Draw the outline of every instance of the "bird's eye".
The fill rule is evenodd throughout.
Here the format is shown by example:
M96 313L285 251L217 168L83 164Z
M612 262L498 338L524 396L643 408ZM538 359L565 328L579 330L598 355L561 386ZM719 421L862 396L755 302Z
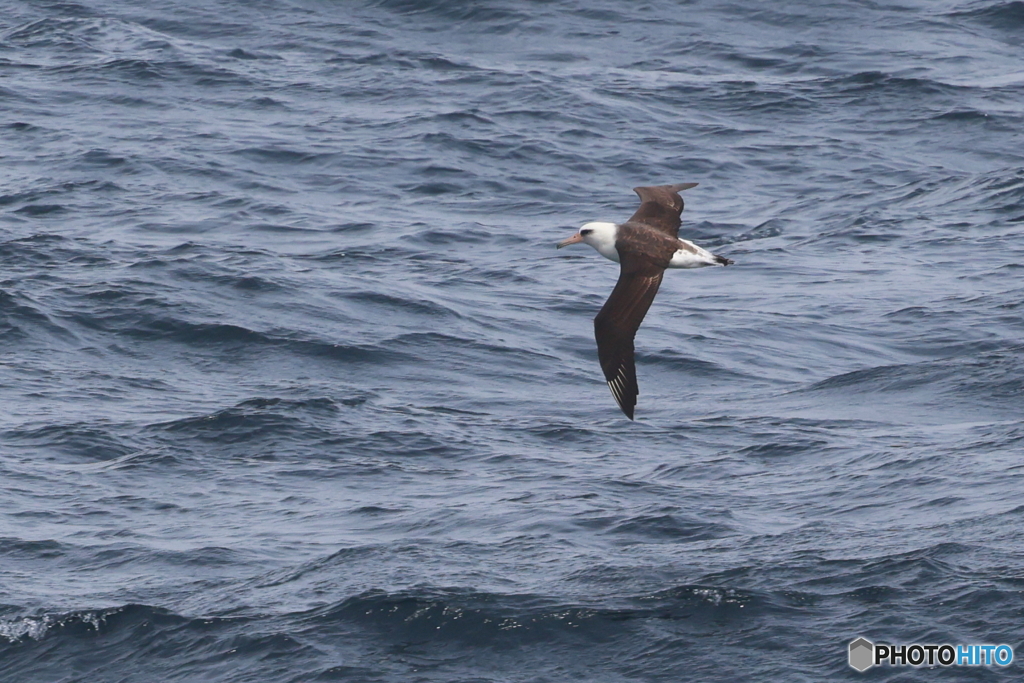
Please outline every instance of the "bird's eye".
M581 231L580 229L580 234L585 236L586 235L590 235L588 234L592 233L592 229L582 229Z

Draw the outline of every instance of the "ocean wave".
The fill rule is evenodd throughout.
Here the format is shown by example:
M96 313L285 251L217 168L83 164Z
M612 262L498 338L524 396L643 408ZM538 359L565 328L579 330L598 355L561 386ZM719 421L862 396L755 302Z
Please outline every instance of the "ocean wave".
M16 339L24 340L54 337L64 340L72 340L76 337L68 328L58 323L37 303L22 294L13 294L0 289L0 335L10 341Z
M301 355L355 363L390 363L406 360L412 357L400 349L390 348L386 345L367 345L336 343L322 340L299 338L288 330L268 331L255 330L243 325L229 323L194 321L156 312L160 309L174 309L176 305L150 297L141 297L137 294L111 290L104 294L94 293L93 298L116 302L127 299L125 303L135 300L142 304L141 309L113 308L88 312L66 312L63 317L87 329L101 330L131 339L150 342L160 340L169 341L192 346L212 346L228 350L243 347L281 349Z
M998 404L1011 397L1020 395L1024 390L1024 376L1020 370L1024 349L1015 345L973 354L959 354L945 359L908 364L881 366L840 374L815 383L801 391L825 391L840 390L846 392L882 393L919 391L927 389L932 395L969 398L980 403Z
M106 461L124 457L136 451L136 446L129 440L124 440L114 429L89 423L80 422L67 424L53 424L36 427L21 427L0 432L0 439L11 446L90 461Z
M1004 31L1011 31L1024 26L1024 3L1020 0L1012 0L1008 2L991 2L987 0L983 2L975 2L973 7L948 13L946 16L953 18L971 20L991 26Z
M6 638L10 646L28 640L40 641L48 637L65 636L80 638L88 638L102 632L142 626L150 619L156 625L177 625L189 621L164 609L141 605L130 604L117 607L60 612L29 616L0 618L0 637Z
M133 603L109 608L0 617L0 649L13 671L31 670L33 659L48 651L52 667L83 654L86 648L117 660L141 662L144 657L160 656L177 662L177 667L190 669L204 665L181 656L182 651L204 650L209 658L249 665L275 655L302 661L310 654L304 650L312 643L325 643L338 635L360 640L365 636L351 629L371 629L392 643L448 643L500 651L543 642L610 643L643 628L645 623L676 623L693 627L709 622L738 625L770 605L761 596L743 591L700 585L684 586L624 601L632 605L614 608L559 604L541 596L488 594L456 589L423 589L393 593L370 591L320 609L273 618L226 616L188 617L157 607ZM134 642L136 646L126 653L123 642Z
M276 440L285 441L298 437L320 441L336 437L333 431L317 424L318 420L331 419L343 409L360 405L368 399L364 396L352 396L338 401L328 398L300 399L266 398L255 398L246 400L234 406L203 415L186 417L166 422L147 425L147 431L211 442L222 446L257 441Z
M688 377L725 379L731 376L742 377L746 375L723 367L716 363L696 358L688 354L671 349L662 349L655 352L641 352L636 354L637 363L651 364L666 369L685 373Z
M843 639L822 645L827 630L893 642L1014 639L1022 607L1017 579L1022 375L1024 175L1019 149L1019 1L965 0L943 3L636 4L513 1L377 0L367 3L46 2L5 4L0 52L4 180L0 196L0 475L8 530L0 540L0 679L15 681L282 681L839 680L848 675ZM588 219L625 220L637 207L634 186L699 181L686 200L682 235L736 257L736 268L670 273L637 337L642 420L625 420L601 380L590 323L613 288L619 268L588 249L554 251L553 244ZM872 675L890 683L924 673L890 667Z
M441 19L494 25L498 24L505 25L509 22L518 22L528 20L531 15L523 11L492 3L483 3L469 7L459 2L451 0L378 0L376 5L399 14L436 16Z
M651 621L676 621L695 626L712 620L724 624L741 621L770 607L763 597L745 591L711 586L682 586L650 594L623 598L621 607L613 608L580 604L564 604L539 595L500 595L461 589L421 589L396 592L370 591L313 612L304 618L307 633L335 623L351 623L380 630L393 640L427 642L458 642L464 645L502 649L540 642L585 640L592 645L625 637Z
M817 391L838 389L845 391L855 390L868 392L883 391L900 391L912 389L950 377L957 371L951 367L945 367L933 362L874 367L840 374L815 383L806 389L810 391Z
M747 457L771 459L792 457L806 454L821 455L830 445L828 441L822 440L795 440L783 443L775 442L770 442L742 448L737 452Z

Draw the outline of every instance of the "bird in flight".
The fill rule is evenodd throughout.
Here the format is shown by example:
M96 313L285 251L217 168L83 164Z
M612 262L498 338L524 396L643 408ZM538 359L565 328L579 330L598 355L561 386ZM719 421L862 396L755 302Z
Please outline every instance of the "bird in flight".
M632 421L639 391L634 361L634 337L659 288L666 268L696 268L708 266L724 266L734 263L730 259L714 254L678 236L684 202L678 193L696 186L697 182L633 188L642 201L639 207L626 223L591 222L582 226L576 234L557 244L558 249L576 243L587 243L605 257L620 264L619 278L610 296L594 320L599 360L610 390L623 413Z

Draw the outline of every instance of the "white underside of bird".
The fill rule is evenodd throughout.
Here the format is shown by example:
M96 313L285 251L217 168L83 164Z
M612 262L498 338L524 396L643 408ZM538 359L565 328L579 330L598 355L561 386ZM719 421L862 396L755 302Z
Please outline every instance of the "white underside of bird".
M617 263L621 261L615 245L618 234L618 224L607 222L591 222L581 226L581 231L589 229L589 233L580 240L591 246L603 256ZM714 254L691 242L680 238L680 247L674 254L668 264L668 268L696 268L721 265Z

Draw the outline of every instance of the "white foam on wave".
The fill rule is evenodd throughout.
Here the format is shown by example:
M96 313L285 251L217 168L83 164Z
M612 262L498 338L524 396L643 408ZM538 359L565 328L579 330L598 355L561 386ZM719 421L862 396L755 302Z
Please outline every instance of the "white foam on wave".
M99 612L89 611L58 615L48 614L36 616L28 616L9 619L0 619L0 637L4 638L13 643L29 638L35 640L41 640L53 627L60 627L75 621L79 621L97 630L105 621L106 616L113 612L109 611Z

